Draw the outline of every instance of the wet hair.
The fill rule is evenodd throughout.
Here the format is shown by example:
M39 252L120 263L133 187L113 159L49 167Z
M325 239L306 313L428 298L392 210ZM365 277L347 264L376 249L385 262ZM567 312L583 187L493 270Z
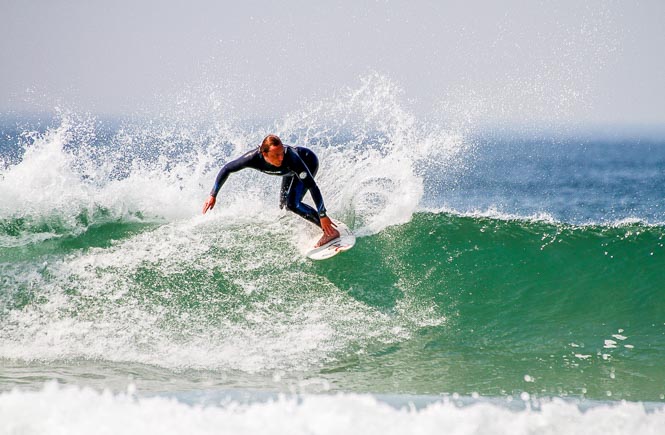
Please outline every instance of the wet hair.
M260 149L261 153L267 153L272 146L283 146L281 139L278 136L271 134L264 138L260 146Z

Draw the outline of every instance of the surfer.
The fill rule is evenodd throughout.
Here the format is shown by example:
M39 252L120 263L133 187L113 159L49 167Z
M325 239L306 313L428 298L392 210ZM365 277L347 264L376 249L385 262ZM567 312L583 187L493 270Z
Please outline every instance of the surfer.
M314 152L304 147L285 146L279 137L273 134L266 136L259 147L228 163L222 167L216 178L214 186L203 206L203 214L213 208L216 202L217 194L230 174L246 168L252 168L268 174L283 176L280 194L280 208L286 208L318 226L322 229L324 234L315 246L321 246L339 237L340 233L326 213L323 198L314 178L318 170L318 159ZM316 209L302 202L303 197L309 191L316 205Z

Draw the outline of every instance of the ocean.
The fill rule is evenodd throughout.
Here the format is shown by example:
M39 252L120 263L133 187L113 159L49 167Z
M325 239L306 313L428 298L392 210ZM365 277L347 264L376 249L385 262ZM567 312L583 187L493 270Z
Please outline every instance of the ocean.
M378 80L275 120L242 120L179 109L159 114L109 119L62 110L53 115L6 115L0 128L0 433L448 433L657 434L665 429L665 137L578 130L474 128L419 118L399 105L385 83ZM278 208L279 179L249 169L232 175L220 192L216 209L202 216L201 209L221 165L255 146L269 133L278 134L285 143L310 147L320 158L318 181L330 215L347 223L359 237L355 248L323 262L308 261L303 254L318 232L311 224Z

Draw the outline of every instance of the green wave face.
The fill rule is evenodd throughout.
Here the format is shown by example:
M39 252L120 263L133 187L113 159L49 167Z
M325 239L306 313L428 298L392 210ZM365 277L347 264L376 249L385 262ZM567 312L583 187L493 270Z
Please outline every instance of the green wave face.
M334 390L429 394L456 392L461 394L508 395L523 391L543 395L582 395L595 398L658 400L664 392L665 320L664 227L638 224L611 226L572 226L535 221L469 217L450 214L417 213L410 222L359 239L354 249L323 262L309 262L299 253L305 227L298 220L249 222L217 220L180 222L163 225L122 222L96 224L81 233L3 250L2 357L12 359L89 359L146 364L170 370L210 370L222 377L231 373L240 387L252 382L270 386L281 379L324 378Z
M498 395L522 390L549 395L563 394L657 399L664 391L658 380L665 374L656 356L665 352L665 273L663 269L665 228L638 224L615 226L572 226L520 220L502 220L441 214L417 214L411 222L361 241L351 255L342 258L326 272L358 298L386 309L401 293L415 295L422 304L432 303L447 320L440 326L420 329L414 339L392 350L393 357L377 357L375 382L386 376L406 388L417 382L419 392L458 391ZM405 378L386 370L386 366L403 368ZM349 269L366 271L361 280L356 273L348 274ZM354 259L364 259L363 266L354 265ZM413 371L421 376L408 376Z
M65 253L99 247L103 248L109 247L116 241L128 238L150 228L154 228L158 224L141 221L129 222L117 219L93 223L89 225L72 228L55 218L47 221L29 222L24 219L13 219L0 222L0 263L7 263L21 261L27 261L49 255L61 256Z

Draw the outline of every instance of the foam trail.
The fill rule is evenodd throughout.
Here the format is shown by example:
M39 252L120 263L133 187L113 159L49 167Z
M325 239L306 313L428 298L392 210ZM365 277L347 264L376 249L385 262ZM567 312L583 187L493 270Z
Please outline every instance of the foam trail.
M294 244L305 223L296 222L285 231L284 224L269 216L226 222L232 211L217 216L173 223L141 234L109 248L73 254L26 270L23 266L4 269L20 289L21 283L30 282L43 302L9 311L0 338L2 357L28 359L86 358L137 362L175 368L187 367L256 372L278 369L302 369L329 359L350 346L379 340L386 342L403 340L421 325L438 324L443 320L406 299L398 304L395 315L387 315L354 299L323 277L308 273ZM274 258L280 258L280 273L275 273Z
M542 403L539 410L527 409L515 411L497 404L479 403L461 407L446 401L435 402L422 409L411 407L395 408L368 395L342 394L338 395L304 396L299 399L284 397L262 403L240 403L232 401L215 406L186 405L173 399L159 397L141 398L130 393L115 395L106 392L100 393L90 389L60 388L52 382L39 392L24 392L17 390L0 395L0 417L4 423L0 433L85 434L96 431L101 427L112 433L163 434L175 433L298 434L324 434L333 433L368 434L438 433L442 431L459 434L526 434L535 432L557 434L660 434L665 423L665 412L661 406L648 412L641 403L624 403L609 405L597 405L583 412L574 404L557 399Z

